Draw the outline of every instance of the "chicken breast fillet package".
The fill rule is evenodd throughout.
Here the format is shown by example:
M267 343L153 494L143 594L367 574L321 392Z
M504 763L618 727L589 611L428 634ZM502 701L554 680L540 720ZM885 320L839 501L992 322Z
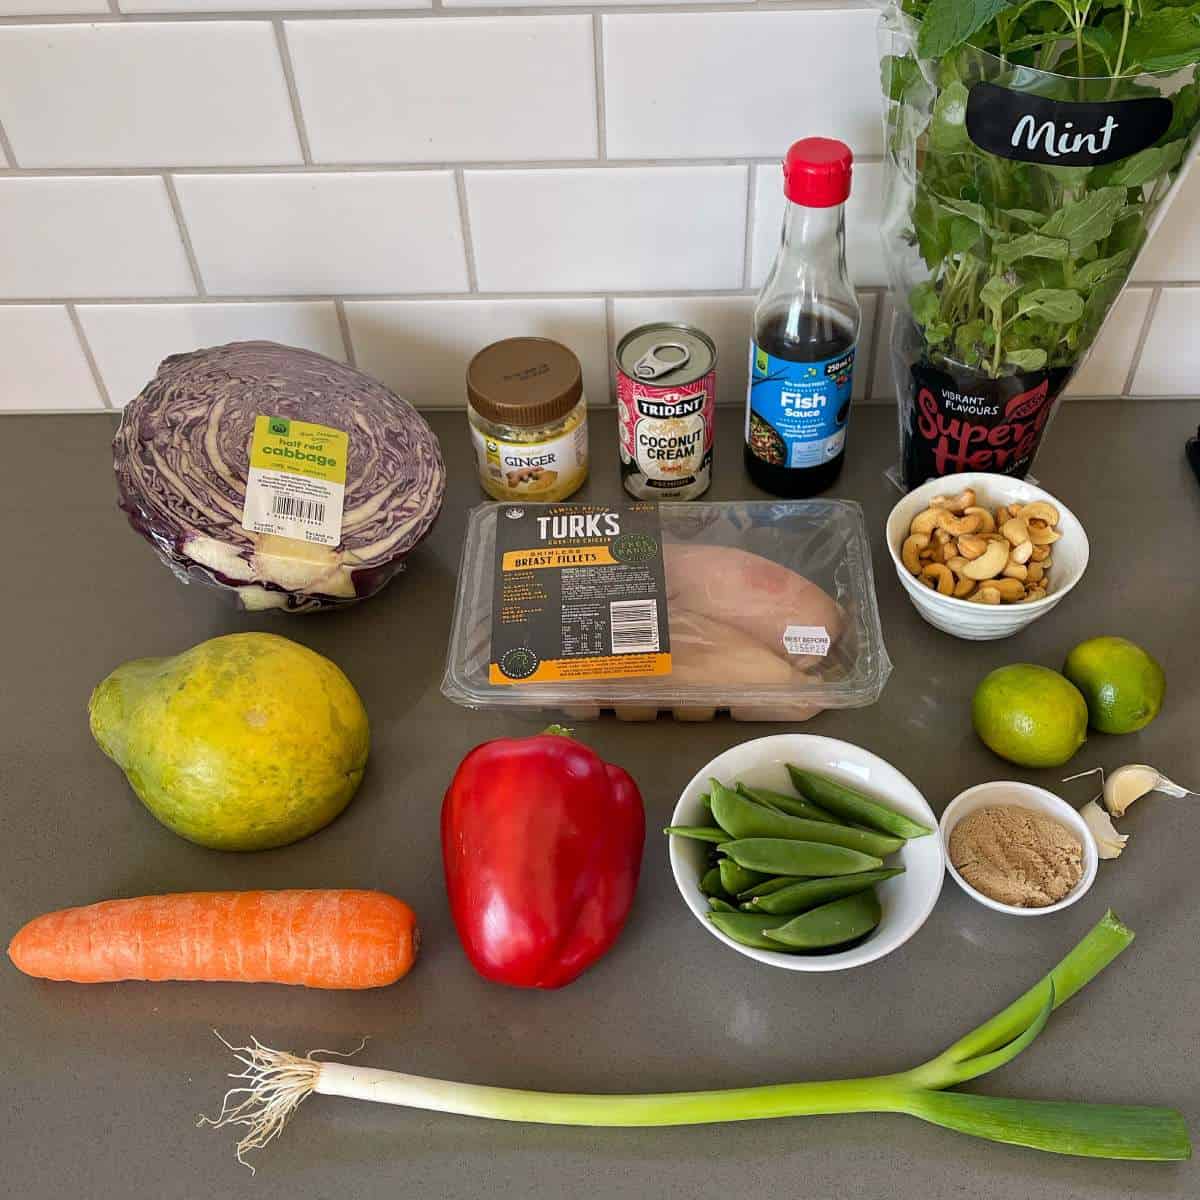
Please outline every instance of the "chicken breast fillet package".
M680 720L708 720L725 711L738 720L796 722L828 708L862 707L877 701L891 670L879 620L869 549L860 505L838 500L601 505L481 505L470 514L442 693L465 707L557 712L577 721L610 712L624 720L650 720L667 711Z

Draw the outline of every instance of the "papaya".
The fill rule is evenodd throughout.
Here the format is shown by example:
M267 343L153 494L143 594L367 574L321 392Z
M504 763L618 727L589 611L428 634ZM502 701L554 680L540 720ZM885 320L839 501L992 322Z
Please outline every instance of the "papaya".
M369 722L361 699L343 672L327 658L280 635L242 632L212 639L171 657L137 659L120 665L95 688L89 703L90 729L101 750L121 768L136 795L157 819L183 838L210 848L237 851L261 850L290 844L323 828L347 806L362 780L369 749Z

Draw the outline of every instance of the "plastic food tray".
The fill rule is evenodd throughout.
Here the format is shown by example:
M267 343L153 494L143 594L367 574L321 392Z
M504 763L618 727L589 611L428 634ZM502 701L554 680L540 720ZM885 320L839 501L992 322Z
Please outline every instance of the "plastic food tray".
M841 500L664 503L659 506L664 541L738 548L774 561L811 580L837 601L846 619L843 632L820 661L784 684L746 684L729 681L704 686L673 681L672 676L504 685L489 682L497 514L504 504L484 504L470 513L442 692L450 699L467 707L530 713L557 712L575 721L593 719L609 711L624 720L652 720L665 711L682 721L706 721L725 711L736 721L801 721L829 708L863 707L878 700L891 671L878 613L869 546L860 505Z

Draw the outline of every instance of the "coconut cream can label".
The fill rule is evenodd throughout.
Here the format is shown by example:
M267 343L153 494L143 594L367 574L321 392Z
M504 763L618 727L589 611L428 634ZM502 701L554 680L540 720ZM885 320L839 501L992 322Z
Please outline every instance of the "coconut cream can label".
M702 331L684 324L658 323L637 327L622 338L616 349L616 388L622 480L627 491L637 499L693 499L705 494L711 481L716 395L716 346Z

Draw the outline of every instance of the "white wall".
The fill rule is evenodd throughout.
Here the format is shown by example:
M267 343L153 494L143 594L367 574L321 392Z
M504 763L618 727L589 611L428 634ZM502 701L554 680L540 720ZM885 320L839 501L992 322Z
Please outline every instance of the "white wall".
M849 258L867 318L857 390L863 398L892 399L886 357L875 348L889 314L876 228L881 170L874 10L860 4L633 4L510 0L503 9L470 0L279 0L0 0L0 409L95 409L126 404L166 354L238 338L271 337L357 362L421 405L460 405L465 360L487 340L525 331L561 338L581 356L593 402L607 402L610 351L623 330L650 319L692 319L719 341L721 400L738 404L743 396L750 298L772 257L781 208L777 160L795 137L824 132L848 140L859 161L849 215ZM1073 393L1195 395L1200 342L1191 332L1200 311L1200 174L1193 173Z

